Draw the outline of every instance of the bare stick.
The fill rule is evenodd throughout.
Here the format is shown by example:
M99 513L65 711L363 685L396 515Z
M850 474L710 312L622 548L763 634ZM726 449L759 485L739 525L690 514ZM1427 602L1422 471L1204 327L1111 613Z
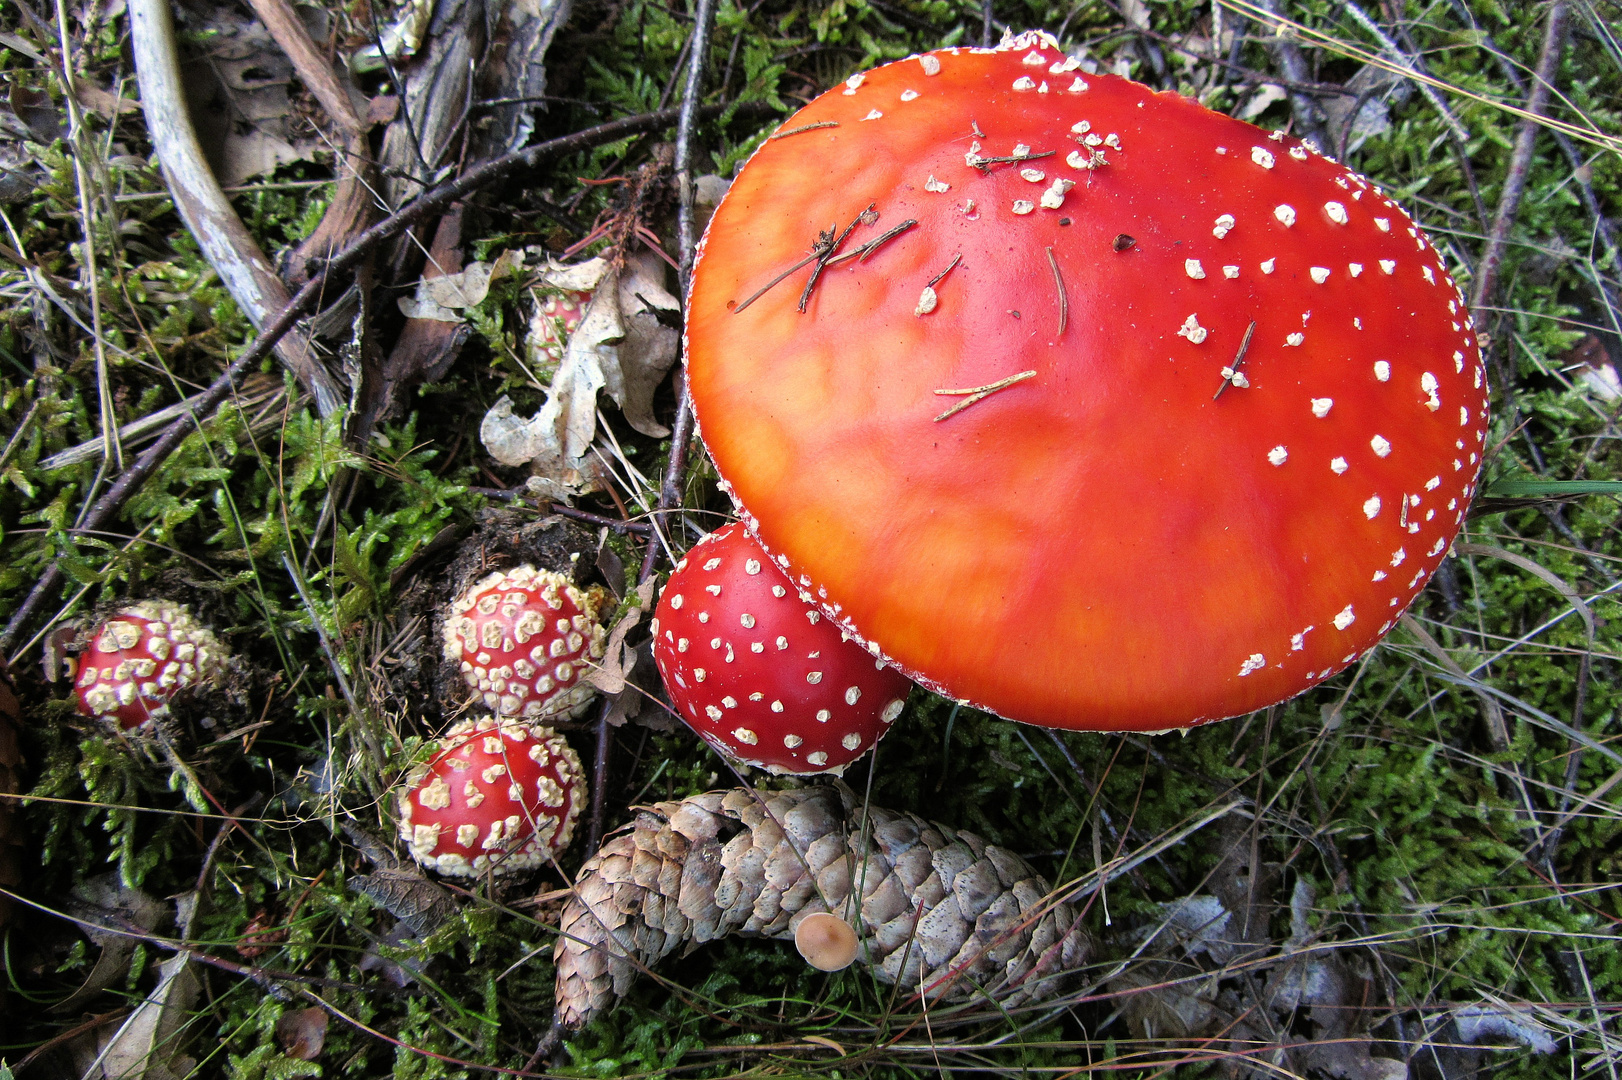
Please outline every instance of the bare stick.
M209 262L255 328L262 331L289 302L286 288L228 201L206 161L184 102L172 21L166 0L132 0L129 6L131 35L142 104L150 134L177 210ZM287 339L287 329L277 335L277 355L314 397L320 413L328 417L343 407L347 397L333 376L318 360L301 334Z
M970 395L934 418L934 422L940 422L983 400L990 395L1033 377L1038 373L1034 370L1026 370L984 386L960 389L938 389L933 392L937 395L947 396Z
M1057 336L1062 337L1067 326L1068 308L1067 296L1061 273L1051 246L1044 248L1054 279L1058 295L1059 317Z
M1221 397L1225 390L1240 378L1239 369L1245 359L1257 323L1252 319L1247 329L1234 359L1224 371L1222 382L1212 399L1214 401ZM1240 383L1241 387L1248 384Z
M938 284L961 262L962 257L960 252L956 253L945 269L944 269L927 283L931 288Z
M835 121L821 121L815 123L807 124L784 131L778 132L768 137L768 141L773 141L817 129L838 127L839 123Z
M300 79L347 138L365 130L349 96L336 77L329 62L321 53L288 0L249 0L250 5L273 38L292 63Z
M242 354L196 400L193 412L176 420L92 506L78 528L89 531L103 528L197 425L196 417L208 416L233 390L238 377L265 358L323 291L328 281L352 270L378 244L512 172L533 169L542 162L630 136L661 130L679 119L674 108L606 123L487 161L427 193L389 217L372 226L329 262L324 270L305 284L262 330ZM0 634L0 650L8 649L62 577L60 566L54 562L44 569L35 585ZM754 117L770 113L769 107L742 107L737 114ZM700 110L708 116L719 115L722 109L716 105Z
M782 272L765 285L736 305L732 310L733 315L739 313L749 306L756 300L796 271L819 257L819 251L815 248L811 253Z
M1484 306L1492 300L1509 232L1523 195L1532 158L1540 118L1546 109L1564 44L1566 25L1566 0L1557 0L1550 6L1542 47L1525 108L1528 115L1520 124L1488 242L1477 268L1471 296L1470 307L1478 326L1486 316Z
M828 259L827 265L832 266L840 264L851 259L856 259L860 262L864 262L881 246L902 233L918 224L917 219L909 219L886 231L878 237L853 250Z

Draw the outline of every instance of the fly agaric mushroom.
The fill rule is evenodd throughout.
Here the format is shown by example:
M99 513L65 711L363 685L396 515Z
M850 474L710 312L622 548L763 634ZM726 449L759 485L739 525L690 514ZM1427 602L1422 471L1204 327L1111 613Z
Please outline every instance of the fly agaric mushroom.
M540 300L529 343L531 350L555 363L561 363L566 349L568 339L579 326L592 298L592 292L577 290L559 290Z
M1487 424L1485 379L1474 325L1440 255L1392 199L1312 147L1115 76L1086 74L1045 35L1026 34L997 49L943 49L854 76L786 121L743 168L709 226L688 301L689 386L703 436L727 488L766 549L841 627L930 689L1017 720L1070 728L1163 730L1241 714L1293 696L1353 662L1389 629L1445 555L1476 488Z
M458 722L438 742L438 752L408 775L398 796L399 834L419 864L449 876L476 876L488 869L499 875L542 866L567 847L584 794L580 760L565 740L549 728L487 716Z
M523 565L509 570L492 573L468 587L454 599L443 629L445 659L459 665L465 683L479 693L484 705L500 715L530 718L577 716L596 692L582 677L603 656L605 634L599 620L600 590L580 590L564 575Z
M184 606L157 601L138 601L120 609L93 629L89 647L80 655L75 690L80 712L87 716L114 720L125 730L140 728L167 710L169 701L181 688L215 678L223 670L226 653L212 632L198 623Z
M678 563L659 601L653 626L654 656L677 713L717 750L734 760L781 774L839 773L874 745L901 713L909 687L907 680L844 636L771 562L764 552L736 522L705 537Z

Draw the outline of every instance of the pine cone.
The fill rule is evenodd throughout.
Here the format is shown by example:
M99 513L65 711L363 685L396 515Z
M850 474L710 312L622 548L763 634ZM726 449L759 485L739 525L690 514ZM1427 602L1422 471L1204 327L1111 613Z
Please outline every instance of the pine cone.
M803 916L828 910L855 925L861 938L859 955L881 981L924 990L930 998L961 999L982 989L1009 1007L1055 992L1062 979L1085 962L1093 946L1067 903L1048 900L1049 885L1019 857L980 839L907 813L867 807L843 784L764 793L742 788L711 792L642 809L632 824L611 835L584 867L564 912L556 948L556 1016L563 1029L577 1029L628 988L639 971L674 951L736 932L789 940ZM861 891L860 911L854 910L853 881Z

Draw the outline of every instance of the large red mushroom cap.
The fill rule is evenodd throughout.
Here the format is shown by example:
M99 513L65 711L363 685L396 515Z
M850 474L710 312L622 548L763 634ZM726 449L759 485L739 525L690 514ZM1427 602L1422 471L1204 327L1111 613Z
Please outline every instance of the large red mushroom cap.
M486 716L457 723L438 742L437 753L407 776L398 795L399 834L421 866L454 876L480 876L487 868L500 875L542 866L567 847L585 791L579 758L563 738L548 728Z
M87 716L113 719L125 730L140 728L168 709L168 703L181 688L216 677L223 669L227 654L212 632L197 622L183 605L154 601L141 601L126 605L94 628L88 648L79 656L75 690L79 711Z
M524 565L490 574L469 586L453 600L443 629L445 659L459 665L465 683L477 692L484 705L500 715L529 718L578 716L596 692L583 676L603 657L605 634L600 622L599 593L579 589L564 575Z
M908 680L854 642L787 579L739 523L705 536L678 564L662 594L652 627L655 659L678 714L716 749L733 760L781 774L839 773L874 746L901 713L909 688Z
M1072 728L1162 730L1244 713L1292 696L1335 673L1377 642L1443 559L1475 491L1486 427L1486 390L1475 330L1442 259L1399 206L1365 180L1307 145L1114 76L1085 74L1048 37L1028 34L996 50L952 48L859 74L788 119L742 170L708 228L688 303L689 384L703 436L721 474L766 548L846 629L933 690L1018 720Z

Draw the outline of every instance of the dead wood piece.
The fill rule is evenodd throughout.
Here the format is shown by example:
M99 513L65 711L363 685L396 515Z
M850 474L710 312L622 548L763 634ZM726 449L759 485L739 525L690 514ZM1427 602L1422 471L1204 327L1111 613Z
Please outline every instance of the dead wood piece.
M531 0L504 5L505 47L494 61L496 68L492 71L493 95L501 103L492 110L490 127L486 135L491 150L506 153L522 147L534 133L534 114L546 91L547 84L544 57L558 29L567 22L572 11L572 0Z
M437 0L424 45L400 72L402 97L401 113L386 131L380 155L385 174L385 196L390 206L401 206L429 186L441 167L447 164L457 138L467 132L466 122L475 73L483 59L487 45L487 11L484 0ZM403 254L412 245L402 245Z
M255 327L261 329L289 304L288 291L229 203L206 162L184 100L172 20L165 0L134 0L128 7L140 94L149 131L179 214L224 285ZM284 335L275 346L278 357L313 396L322 415L330 415L345 404L343 392L300 333Z
M563 915L556 948L556 1020L563 1029L576 1029L625 992L643 969L678 949L737 933L790 940L804 916L829 911L851 924L860 936L859 957L880 981L947 1001L985 995L1006 1009L1050 996L1093 952L1068 903L1050 898L1048 883L1018 856L969 834L906 813L865 806L850 788L838 783L786 791L719 790L642 809L633 824L612 835L582 869Z
M379 207L375 169L369 161L369 149L363 132L350 137L344 147L338 167L339 177L332 199L316 228L297 246L284 253L280 270L290 286L299 289L336 253L344 249L372 223Z
M248 0L251 7L274 39L287 55L305 86L317 99L347 140L364 132L364 126L349 93L339 81L331 65L310 37L304 24L287 0Z

